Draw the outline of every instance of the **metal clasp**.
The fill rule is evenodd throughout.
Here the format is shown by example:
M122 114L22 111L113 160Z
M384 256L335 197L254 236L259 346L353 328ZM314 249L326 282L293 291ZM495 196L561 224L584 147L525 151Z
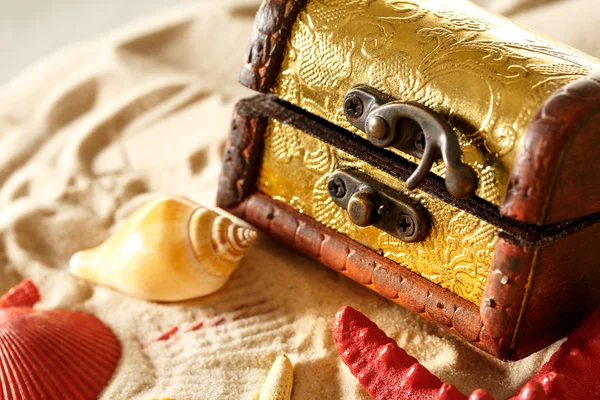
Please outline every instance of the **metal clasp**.
M419 166L407 181L408 189L413 190L421 184L437 159L443 158L446 170L446 188L455 198L465 198L473 195L477 187L477 175L469 165L462 163L460 147L455 133L446 120L436 112L418 103L395 101L390 97L366 85L359 85L349 91L344 100L344 109L346 117L351 124L366 133L369 141L380 148L393 147L421 159Z
M373 226L385 231L393 236L406 242L417 242L423 240L429 232L430 219L428 213L420 204L409 197L382 184L359 171L347 168L342 168L335 171L328 181L328 192L335 203L346 210L351 221L360 227Z

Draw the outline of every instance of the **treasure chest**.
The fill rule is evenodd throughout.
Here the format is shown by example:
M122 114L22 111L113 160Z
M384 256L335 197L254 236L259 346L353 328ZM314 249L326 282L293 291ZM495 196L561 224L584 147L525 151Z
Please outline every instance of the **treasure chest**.
M428 319L500 359L517 360L539 350L569 333L600 301L600 89L599 60L531 32L462 0L266 0L259 10L240 78L242 84L262 94L239 102L234 113L219 184L218 205L331 268Z

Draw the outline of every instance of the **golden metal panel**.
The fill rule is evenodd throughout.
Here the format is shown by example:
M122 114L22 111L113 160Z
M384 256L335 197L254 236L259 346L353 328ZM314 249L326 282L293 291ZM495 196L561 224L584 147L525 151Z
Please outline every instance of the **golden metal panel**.
M432 197L426 193L418 190L410 192L404 183L379 170L292 127L270 120L265 136L265 148L257 188L263 192L375 251L382 252L384 256L439 285L478 305L481 301L491 261L496 239L494 227L469 214ZM351 223L345 210L337 206L329 196L327 189L327 181L332 172L338 167L351 167L364 172L393 189L403 192L422 204L430 213L432 224L431 232L424 241L417 243L406 243L373 227L361 228Z
M464 0L311 0L294 25L279 77L273 92L280 97L349 130L356 131L345 119L342 106L344 94L356 84L367 84L402 100L419 102L444 115L457 133L463 153L463 160L475 169L481 179L476 195L497 205L501 202L520 140L534 114L549 95L567 83L600 69L600 61L566 46L559 44L519 27L505 19L488 13ZM433 172L443 177L443 163L434 166Z

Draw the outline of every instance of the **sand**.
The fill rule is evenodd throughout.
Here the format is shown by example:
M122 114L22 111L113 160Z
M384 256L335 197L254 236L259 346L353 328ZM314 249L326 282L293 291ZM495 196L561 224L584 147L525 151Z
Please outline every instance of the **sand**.
M413 314L263 235L222 291L207 297L178 304L159 304L136 299L78 280L68 273L68 260L75 251L99 244L142 203L165 194L185 195L205 205L213 207L222 151L235 99L251 94L236 79L257 6L251 2L244 5L189 6L162 13L100 38L63 50L28 69L0 90L0 294L27 276L40 286L44 298L39 307L78 310L96 315L115 331L123 346L123 355L114 377L102 395L102 399L148 399L155 397L202 399L253 399L258 393L275 357L285 352L295 366L293 399L369 399L337 356L329 331L334 314L342 305L351 305L368 315L435 374L466 392L482 386L500 398L510 395L526 381L557 348L558 343L518 363L503 363L486 355ZM487 1L489 8L510 13L517 21L543 31L599 57L600 43L592 41L594 22L600 20L600 8L595 0L562 1L534 8L540 1ZM169 331L168 339L156 340ZM548 22L562 20L560 27Z

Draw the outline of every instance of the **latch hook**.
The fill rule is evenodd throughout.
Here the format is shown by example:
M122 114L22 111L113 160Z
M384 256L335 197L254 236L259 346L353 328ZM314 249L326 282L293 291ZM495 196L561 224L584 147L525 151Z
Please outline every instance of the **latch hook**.
M421 162L407 181L408 189L413 190L421 184L431 169L435 161L441 156L444 162L446 170L445 184L448 192L457 198L465 198L473 195L477 187L477 175L471 167L461 161L461 151L456 135L451 127L443 117L427 107L415 102L394 101L372 88L362 85L351 89L345 97L344 108L348 121L366 133L369 140L375 145L382 148L392 146L417 157L421 158ZM359 104L358 109L354 104Z

